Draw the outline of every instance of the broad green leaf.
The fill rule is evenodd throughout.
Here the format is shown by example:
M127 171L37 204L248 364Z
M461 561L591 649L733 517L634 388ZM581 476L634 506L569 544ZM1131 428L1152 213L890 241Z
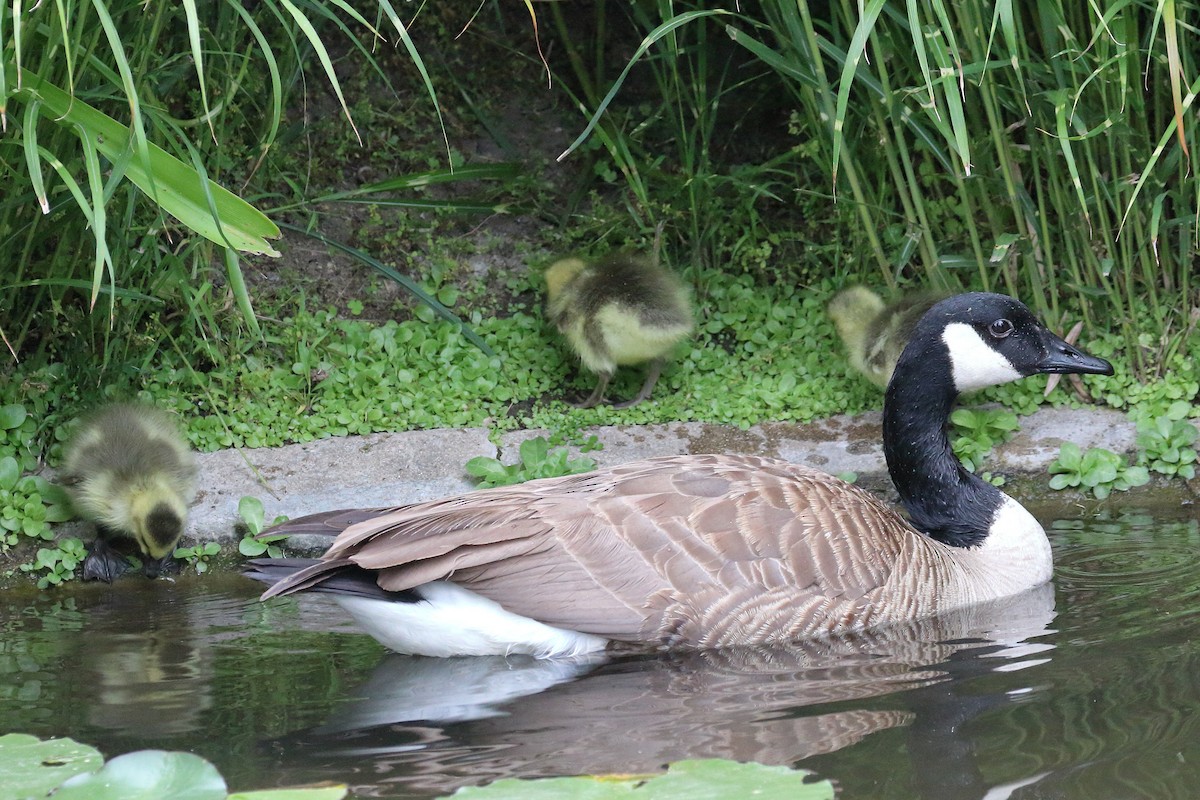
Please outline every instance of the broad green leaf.
M12 404L10 405L0 406L0 431L10 430L21 426L24 422L28 415L22 404Z
M1050 488L1057 490L1061 490L1069 487L1075 485L1073 481L1074 476L1067 474L1056 474L1051 479L1049 483Z
M0 459L0 490L12 490L15 486L20 477L20 471L18 463L15 458L9 456L5 456Z
M1149 482L1149 472L1147 468L1143 466L1134 466L1126 469L1123 476L1126 481L1131 487L1144 485Z
M265 513L261 500L253 496L242 496L238 504L238 515L255 535L264 529Z
M1078 470L1082 460L1082 452L1078 445L1072 442L1066 442L1061 447L1059 461L1065 466Z
M55 800L185 800L226 800L227 788L224 780L213 765L199 756L189 753L154 750L142 750L119 756L109 761L97 771L78 775L64 782L54 794Z
M493 458L483 456L479 456L469 460L465 466L466 471L473 476L486 479L502 479L508 475L505 468L500 462Z
M347 796L349 790L343 784L332 786L283 788L232 793L227 800L341 800Z
M164 210L201 235L220 245L232 244L238 251L278 256L278 251L266 240L280 236L278 226L248 203L209 179L208 186L220 219L219 224L210 212L199 173L153 143L148 143L147 163L138 157L130 158L125 162L125 175ZM13 96L22 101L41 100L39 110L45 118L65 127L79 126L99 152L114 163L120 161L131 145L132 134L128 127L31 72L6 65L8 83L14 84L19 74L22 89Z
M239 541L238 548L241 555L248 557L256 557L261 555L268 550L268 545L252 538L244 538Z
M483 787L464 787L452 795L461 800L612 800L619 797L634 800L742 800L747 797L756 800L832 800L835 796L834 786L829 780L809 782L813 773L781 767L717 759L680 761L670 765L666 774L653 776L639 775L610 775L541 779L504 779Z
M7 798L42 798L69 778L98 769L104 761L101 753L94 748L67 738L41 740L32 735L14 733L0 736L0 796Z
M522 463L528 468L539 464L545 460L549 451L549 445L547 440L543 437L539 436L522 442L519 447L519 452Z

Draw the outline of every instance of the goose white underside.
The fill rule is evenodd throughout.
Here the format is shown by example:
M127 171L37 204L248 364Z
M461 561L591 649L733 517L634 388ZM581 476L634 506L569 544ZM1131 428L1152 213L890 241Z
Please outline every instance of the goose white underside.
M996 509L988 535L981 544L961 551L958 555L960 565L971 575L966 585L975 587L975 595L969 599L976 602L1011 596L1046 583L1051 579L1053 560L1051 548L1042 526L1030 512L1010 497L1004 495L1002 504Z
M414 590L425 599L421 602L400 602L337 594L333 597L353 617L361 628L386 647L398 653L438 657L523 654L541 658L575 657L604 651L608 641L602 637L558 628L509 612L497 603L450 582L438 581L417 586Z

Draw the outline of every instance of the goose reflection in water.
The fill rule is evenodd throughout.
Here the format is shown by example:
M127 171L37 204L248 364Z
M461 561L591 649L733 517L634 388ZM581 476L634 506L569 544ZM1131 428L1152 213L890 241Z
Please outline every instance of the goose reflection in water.
M983 797L988 791L972 762L970 742L956 741L962 721L1029 689L1027 685L994 694L954 699L962 679L997 671L1011 672L1044 662L1051 646L1037 642L1055 617L1053 587L1046 585L1016 597L865 635L799 643L787 648L714 650L573 661L491 657L441 659L390 655L324 724L271 743L289 761L329 761L333 774L346 775L348 760L366 784L395 783L410 791L441 793L502 778L661 771L668 762L689 758L722 758L786 766L852 745L879 731L907 726L916 749L957 747L959 776L941 774L937 782L958 787L956 798ZM939 797L936 786L922 786L922 794Z

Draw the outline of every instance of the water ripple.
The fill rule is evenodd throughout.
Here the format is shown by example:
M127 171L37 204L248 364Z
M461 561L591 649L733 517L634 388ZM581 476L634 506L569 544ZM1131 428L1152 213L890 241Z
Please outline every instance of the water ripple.
M1114 523L1068 521L1052 524L1050 532L1056 554L1055 584L1059 594L1060 629L1066 634L1086 634L1089 640L1116 641L1149 634L1161 638L1194 623L1200 612L1200 522L1194 520L1169 522L1134 517L1117 519Z

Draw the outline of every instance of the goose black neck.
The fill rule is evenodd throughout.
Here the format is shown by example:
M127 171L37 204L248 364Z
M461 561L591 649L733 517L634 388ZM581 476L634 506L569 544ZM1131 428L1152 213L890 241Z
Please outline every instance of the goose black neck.
M915 527L947 545L965 547L981 544L988 534L996 509L1004 502L1004 496L994 487L967 471L952 451L947 431L949 417L957 398L949 356L936 340L931 347L907 349L897 365L885 395L883 429L884 452L890 476Z

